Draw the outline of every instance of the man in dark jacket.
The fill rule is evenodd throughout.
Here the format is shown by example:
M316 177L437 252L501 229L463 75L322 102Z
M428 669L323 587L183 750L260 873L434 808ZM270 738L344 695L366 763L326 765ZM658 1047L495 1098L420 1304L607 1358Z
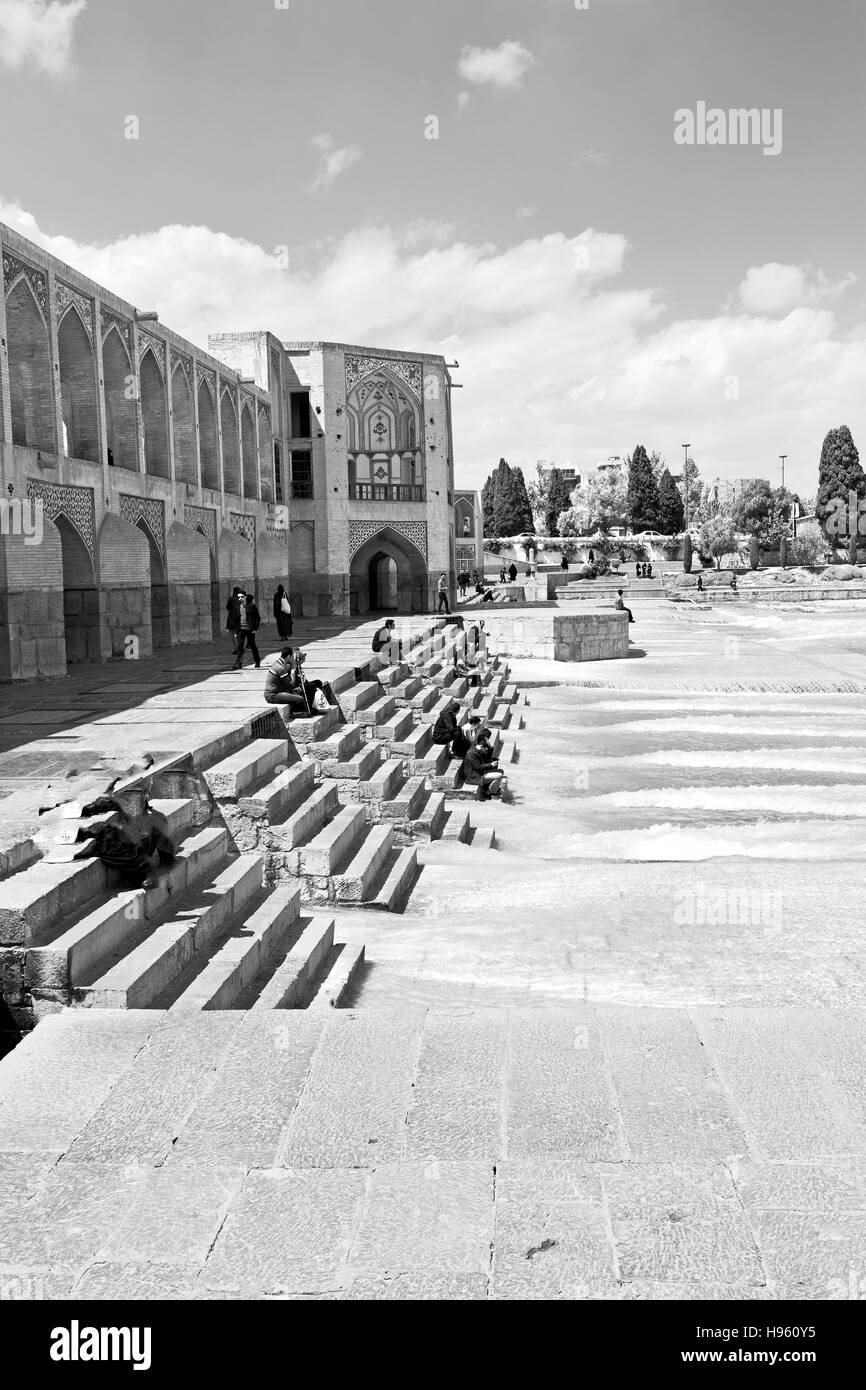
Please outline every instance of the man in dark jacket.
M512 584L515 582L518 576L518 571L516 566L513 561L508 570L509 578Z
M308 713L307 703L303 690L297 680L292 647L287 646L282 649L279 657L268 670L264 693L265 702L272 705L287 705L293 713Z
M234 587L226 605L227 616L226 627L232 637L234 655L237 657L238 647L238 636L240 629L240 598L244 595L244 591L238 587Z
M432 734L433 743L439 746L450 745L451 755L463 757L469 749L469 742L465 735L460 728L457 717L461 708L460 702L454 698L447 706L434 723Z
M477 786L479 790L479 799L484 800L500 795L504 777L497 763L493 760L492 749L488 734L484 732L465 754L462 767L464 783L469 786Z
M239 622L237 654L234 669L242 669L245 647L249 646L254 659L255 667L260 669L261 661L255 638L255 634L261 623L261 617L252 594L245 594L241 591L238 597L238 614Z

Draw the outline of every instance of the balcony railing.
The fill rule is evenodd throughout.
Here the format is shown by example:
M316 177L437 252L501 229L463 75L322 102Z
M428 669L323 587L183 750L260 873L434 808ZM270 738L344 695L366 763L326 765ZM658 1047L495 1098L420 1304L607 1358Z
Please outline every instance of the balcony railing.
M349 483L349 497L354 500L394 502L423 502L425 498L425 491L423 485L385 484Z

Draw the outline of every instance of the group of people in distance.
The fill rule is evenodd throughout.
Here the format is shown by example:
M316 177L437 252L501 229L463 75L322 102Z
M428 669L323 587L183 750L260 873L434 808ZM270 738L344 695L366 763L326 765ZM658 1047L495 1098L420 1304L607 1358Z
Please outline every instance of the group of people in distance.
M652 578L653 576L651 563L636 562L636 578Z

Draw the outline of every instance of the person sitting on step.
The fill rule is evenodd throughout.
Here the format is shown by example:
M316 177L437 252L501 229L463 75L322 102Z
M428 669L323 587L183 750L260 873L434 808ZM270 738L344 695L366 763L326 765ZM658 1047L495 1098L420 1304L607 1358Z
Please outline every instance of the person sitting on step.
M486 732L472 745L464 756L462 768L464 783L468 786L475 786L479 788L479 800L486 800L501 794L505 777L498 765L494 760L489 734Z
M271 705L283 705L289 708L290 716L306 714L310 711L299 675L299 665L295 660L294 652L292 646L284 646L279 656L268 669L264 693L264 701Z
M152 873L155 857L161 866L173 863L176 857L176 846L167 833L167 818L151 807L147 792L143 789L131 789L102 797L82 808L82 815L88 817L114 811L116 819L88 832L92 842L91 854L99 858L104 865L119 874L124 888L151 888L157 881Z
M618 611L624 611L628 616L629 623L633 623L634 619L631 610L625 606L623 599L623 590L619 589L617 592L617 598L613 607Z
M457 756L464 757L470 746L469 740L461 729L458 721L461 705L459 700L453 699L448 704L445 709L438 717L433 726L432 737L433 743L439 746L450 746L451 757Z

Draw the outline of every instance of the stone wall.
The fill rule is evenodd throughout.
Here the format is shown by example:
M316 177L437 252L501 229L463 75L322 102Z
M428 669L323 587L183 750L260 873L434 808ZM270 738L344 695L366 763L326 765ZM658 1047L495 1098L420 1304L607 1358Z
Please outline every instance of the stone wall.
M606 610L569 615L548 613L516 614L512 615L483 613L486 628L494 645L513 657L532 657L565 662L576 662L619 659L628 657L628 621L625 612Z

